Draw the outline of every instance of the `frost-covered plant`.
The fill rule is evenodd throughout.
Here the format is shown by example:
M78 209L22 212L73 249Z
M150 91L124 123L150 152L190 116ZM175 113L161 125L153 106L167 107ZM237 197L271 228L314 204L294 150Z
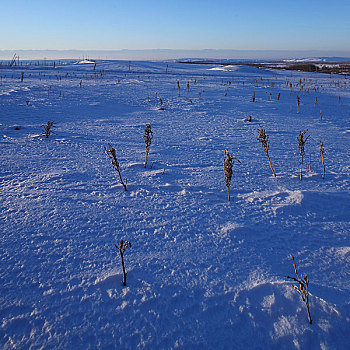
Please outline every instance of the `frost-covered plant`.
M51 128L54 127L55 122L51 121L47 121L46 125L44 124L40 126L43 128L43 131L41 135L46 136L44 137L49 138L49 136L50 136L52 132Z
M125 241L125 243L121 238L120 243L118 247L116 243L115 246L119 251L121 259L123 274L123 282L122 280L123 286L126 286L126 279L127 273L125 269L124 257L124 253L127 247L130 246L130 248L132 247L131 243L129 241Z
M274 177L276 177L276 173L274 168L272 166L271 160L269 154L269 143L270 145L269 136L266 134L265 129L263 129L261 125L259 130L258 128L258 136L255 138L261 143L265 153L267 155L270 167L273 173Z
M146 146L146 155L144 167L146 168L147 167L147 163L148 159L149 150L153 136L153 132L151 129L151 124L146 124L146 126L144 134L144 138Z
M234 162L234 160L236 160L240 163L241 163L239 160L233 157L229 154L228 150L225 150L224 170L225 178L225 182L227 187L228 197L228 201L230 201L230 184L233 172L232 170Z
M307 279L307 275L300 274L300 278L296 267L296 265L293 254L291 256L295 272L295 273L297 277L286 276L286 278L290 279L297 283L298 287L296 285L292 285L293 290L294 289L301 295L302 299L306 306L309 320L309 323L312 324L312 321L309 308L309 280Z
M302 180L302 176L303 162L305 154L305 146L309 136L308 136L304 138L305 135L308 130L307 129L302 132L300 130L299 135L297 138L300 158L300 180Z
M324 179L325 177L325 172L324 157L324 151L323 142L321 142L320 145L320 153L322 162L323 170L322 178Z
M111 160L113 168L118 172L119 177L120 181L123 186L124 190L127 191L127 179L125 179L125 183L123 180L121 174L120 165L117 159L115 147L114 149L111 145L112 144L108 144L108 148L106 147L104 147L106 153L109 157Z

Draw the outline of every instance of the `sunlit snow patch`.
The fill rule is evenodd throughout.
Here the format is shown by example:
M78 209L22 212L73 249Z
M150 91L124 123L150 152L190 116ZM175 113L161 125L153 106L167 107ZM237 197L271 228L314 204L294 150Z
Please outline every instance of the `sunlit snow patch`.
M230 231L236 230L236 229L240 228L244 227L243 226L236 223L228 222L226 224L221 227L221 232L224 236L225 235Z
M75 63L73 64L95 64L96 62L92 60L91 60L86 59Z
M240 67L232 65L227 65L229 66L222 66L214 67L207 70L214 71L235 71Z

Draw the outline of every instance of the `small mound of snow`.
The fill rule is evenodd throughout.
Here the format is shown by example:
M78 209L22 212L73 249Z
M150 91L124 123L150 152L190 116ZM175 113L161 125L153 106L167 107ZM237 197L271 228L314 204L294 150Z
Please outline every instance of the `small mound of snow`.
M73 64L95 64L96 62L92 60L91 60L86 59L75 63Z
M230 65L226 66L222 66L214 67L207 70L214 71L234 71L238 69L238 66Z
M242 226L238 224L230 222L227 222L226 224L221 227L221 233L223 234L227 234L227 232L235 230L238 228L242 228Z
M259 191L254 191L250 193L240 196L247 201L246 202L252 203L256 203L272 210L273 214L276 216L278 210L287 206L291 206L300 205L304 197L303 193L300 190L292 191L286 189L282 189L277 191L265 191L257 192Z

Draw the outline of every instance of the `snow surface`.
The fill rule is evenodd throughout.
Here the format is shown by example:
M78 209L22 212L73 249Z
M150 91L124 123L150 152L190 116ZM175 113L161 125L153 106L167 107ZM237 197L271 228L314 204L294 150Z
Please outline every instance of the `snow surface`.
M96 62L97 61L87 60L89 59L86 59L79 61L74 64L95 64Z
M350 329L350 262L349 125L350 95L348 78L315 73L262 70L241 65L234 70L213 70L214 66L157 62L132 62L129 70L129 62L98 61L96 66L67 64L59 66L0 67L0 179L1 183L0 304L0 347L5 349L52 348L77 349L99 348L134 349L204 349L348 349ZM313 324L308 323L305 305L285 276L294 274L290 253L294 255L299 272L307 274L310 281L310 308ZM311 169L300 182L293 153L297 154L297 135L306 128L311 136L306 146L306 164L311 154ZM228 202L223 170L225 148L242 162L234 164L231 185L232 202ZM127 178L128 192L124 191L104 150L108 142L115 146L123 177ZM255 137L260 124L270 137L270 154L278 176L273 178L265 153ZM133 247L126 250L127 287L123 287L119 254L114 245L122 238L131 241ZM147 169L143 166L145 154L144 131L146 123L151 123L154 134ZM49 120L56 122L55 133L47 139L40 136L41 126ZM324 142L326 175L323 181L319 147L320 140ZM298 114L296 101L297 94L301 101ZM160 110L159 96L166 109ZM257 99L252 102L253 90Z

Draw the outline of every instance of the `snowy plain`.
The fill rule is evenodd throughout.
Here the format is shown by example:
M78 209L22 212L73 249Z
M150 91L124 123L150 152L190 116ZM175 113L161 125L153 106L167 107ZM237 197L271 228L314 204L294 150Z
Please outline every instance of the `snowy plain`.
M350 81L348 77L326 74L265 70L244 66L224 67L158 62L99 61L97 63L34 65L10 68L0 65L0 214L1 230L0 253L0 347L6 349L62 348L69 349L350 349L350 320L350 195L349 191L350 153ZM285 276L294 274L291 253L295 258L299 272L307 274L310 281L310 308L313 324L309 324L304 303ZM307 145L305 174L300 182L296 162L298 133L307 129L310 136ZM242 162L234 164L231 185L231 203L227 199L223 167L225 148ZM128 192L124 190L103 148L109 143L115 147L123 176L127 179ZM270 154L278 176L273 178L267 158L256 138L260 124L270 137ZM114 245L122 238L131 241L132 248L125 251L127 286L123 287L119 254ZM144 168L145 146L143 135L146 123L151 123L154 134L147 169ZM54 133L47 139L41 136L41 125L50 120L55 122ZM324 143L326 173L323 181L319 144ZM296 96L300 96L300 110L298 114ZM312 168L306 173L310 154ZM166 109L160 110L160 97Z

